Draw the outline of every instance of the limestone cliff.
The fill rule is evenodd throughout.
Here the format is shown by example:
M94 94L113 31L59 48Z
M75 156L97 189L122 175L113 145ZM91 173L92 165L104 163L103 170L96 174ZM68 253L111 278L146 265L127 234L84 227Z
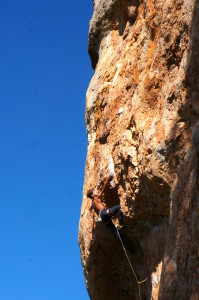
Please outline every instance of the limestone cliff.
M103 198L104 205L109 207L120 203L124 214L125 223L129 226L122 234L122 238L136 250L135 254L128 253L130 259L140 280L148 277L148 281L141 285L141 299L194 300L199 298L199 149L199 0L93 0L94 12L90 23L89 38L89 52L95 73L88 88L86 99L86 121L88 137L88 150L85 171L85 179L79 231L79 240L82 262L87 289L91 300L122 300L139 299L138 287L121 246L103 223L97 223L94 211L90 210L91 200L85 196L89 188L99 189L109 172L115 175L111 183L105 190Z

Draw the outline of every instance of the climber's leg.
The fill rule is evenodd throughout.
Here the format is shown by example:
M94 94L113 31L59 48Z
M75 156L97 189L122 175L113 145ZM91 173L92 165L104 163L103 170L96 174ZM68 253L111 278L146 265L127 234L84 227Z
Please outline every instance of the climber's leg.
M115 206L114 206L108 209L109 212L111 216L116 215L114 214L118 214L118 218L120 226L121 225L123 225L123 214L121 210L121 206L119 205Z
M100 212L100 214L102 221L106 223L106 222L111 220L111 216L108 209L106 208L104 209Z

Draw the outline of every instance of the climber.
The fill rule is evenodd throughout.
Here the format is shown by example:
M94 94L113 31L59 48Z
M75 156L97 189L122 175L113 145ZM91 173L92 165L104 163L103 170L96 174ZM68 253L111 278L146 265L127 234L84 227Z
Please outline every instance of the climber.
M91 200L92 198L92 204L90 209L94 208L95 211L99 214L98 219L98 221L103 221L106 225L109 228L116 238L116 239L120 241L117 229L111 219L113 218L111 217L117 214L118 214L118 220L120 225L119 230L123 229L125 227L123 223L123 214L121 210L121 206L120 205L114 206L110 208L106 208L102 203L101 201L101 197L108 183L112 177L113 176L109 176L106 180L101 190L101 192L97 193L96 194L93 190L89 190L87 193L87 198L88 196Z

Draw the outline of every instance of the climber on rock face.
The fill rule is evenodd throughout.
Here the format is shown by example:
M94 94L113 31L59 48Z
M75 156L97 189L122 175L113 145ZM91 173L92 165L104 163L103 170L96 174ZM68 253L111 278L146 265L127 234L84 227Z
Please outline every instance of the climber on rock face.
M118 234L118 232L114 224L111 219L113 218L111 217L117 214L118 214L118 219L120 226L123 226L123 214L121 210L121 206L120 205L114 206L110 208L107 208L102 204L101 197L107 185L112 177L113 176L109 176L106 180L101 190L98 194L93 191L94 190L89 190L87 193L87 198L88 196L91 200L92 198L92 204L90 209L94 208L95 211L99 214L98 219L98 221L103 221L111 231L117 239L118 240L120 240Z

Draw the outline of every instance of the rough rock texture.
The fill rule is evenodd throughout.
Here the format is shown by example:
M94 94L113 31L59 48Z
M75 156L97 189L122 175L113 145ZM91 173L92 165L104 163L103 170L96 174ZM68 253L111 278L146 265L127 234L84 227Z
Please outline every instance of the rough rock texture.
M107 207L120 203L128 229L123 230L122 239L137 251L135 255L127 252L140 281L148 276L148 280L141 285L141 299L168 299L195 300L199 298L199 120L199 1L189 0L94 0L94 12L90 23L89 40L89 52L95 73L89 85L86 100L86 121L88 137L88 150L85 171L85 180L79 232L79 241L86 284L91 300L122 300L139 299L138 287L120 243L114 238L103 223L97 223L94 211L90 210L91 200L85 196L89 188L99 189L108 174L114 174L114 178L109 186L105 189L103 201Z

